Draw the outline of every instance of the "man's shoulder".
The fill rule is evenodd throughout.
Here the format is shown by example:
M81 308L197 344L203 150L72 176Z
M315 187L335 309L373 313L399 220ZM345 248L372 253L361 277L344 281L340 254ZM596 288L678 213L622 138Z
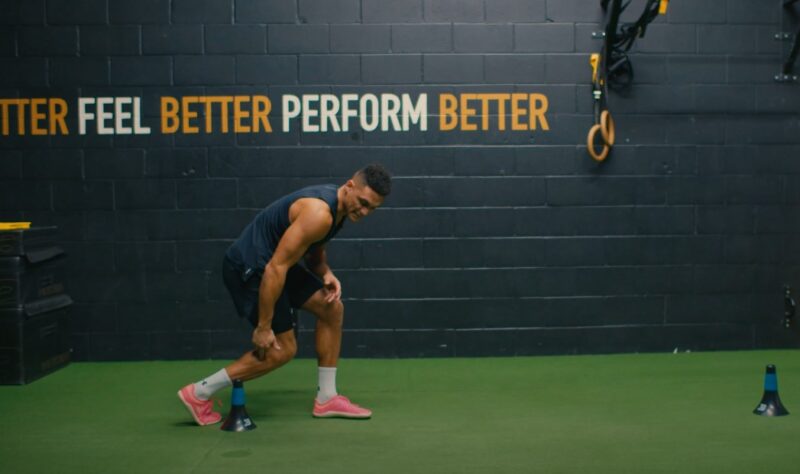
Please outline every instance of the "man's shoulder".
M292 205L293 208L294 220L302 216L303 220L319 222L321 224L330 225L334 219L329 205L324 201L318 198L312 197L304 197L295 201Z

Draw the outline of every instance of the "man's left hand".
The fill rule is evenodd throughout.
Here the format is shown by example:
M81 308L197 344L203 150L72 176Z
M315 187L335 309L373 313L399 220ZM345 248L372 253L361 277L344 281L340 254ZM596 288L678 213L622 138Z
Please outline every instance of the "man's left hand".
M323 281L324 287L326 291L325 300L327 303L331 303L341 298L341 284L337 278L332 274L334 273L329 272L323 277Z

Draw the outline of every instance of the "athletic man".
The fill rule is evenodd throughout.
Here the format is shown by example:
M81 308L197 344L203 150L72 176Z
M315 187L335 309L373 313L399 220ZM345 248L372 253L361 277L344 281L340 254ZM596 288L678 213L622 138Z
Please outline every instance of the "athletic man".
M251 339L256 349L247 352L231 364L197 383L186 385L177 394L200 426L220 422L221 415L213 411L210 397L217 391L232 385L232 380L247 381L266 374L291 360L298 349L293 329L297 321L293 308L302 308L316 315L316 347L318 358L319 384L312 414L316 417L370 418L371 411L352 403L337 393L335 379L342 334L343 308L340 283L326 263L326 244L341 228L346 217L355 223L380 206L391 189L391 178L383 166L372 164L360 170L342 186L324 185L306 187L279 199L260 212L227 251L223 263L223 277L240 317L246 317L255 328Z

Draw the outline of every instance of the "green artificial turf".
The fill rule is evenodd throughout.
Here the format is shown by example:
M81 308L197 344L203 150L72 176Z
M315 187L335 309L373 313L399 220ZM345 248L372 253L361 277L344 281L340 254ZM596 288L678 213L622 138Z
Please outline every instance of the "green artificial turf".
M799 473L800 467L800 351L739 352L469 359L351 360L341 362L338 379L340 392L375 412L372 420L313 419L310 414L316 382L315 361L300 359L259 380L246 383L247 409L259 428L245 433L221 432L219 426L195 427L175 395L181 386L219 369L226 361L111 363L76 363L27 386L0 386L0 417L3 435L0 445L0 472L5 473L371 473L380 474L403 473L704 473ZM765 364L777 364L780 395L792 415L772 419L751 414L762 395ZM221 395L227 413L230 390Z

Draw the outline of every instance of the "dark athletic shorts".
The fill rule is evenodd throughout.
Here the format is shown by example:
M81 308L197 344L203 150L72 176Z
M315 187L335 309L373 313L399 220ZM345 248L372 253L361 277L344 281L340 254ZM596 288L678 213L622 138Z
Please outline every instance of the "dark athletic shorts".
M293 329L297 321L294 309L299 308L317 291L323 287L322 280L304 267L295 264L288 270L284 288L275 305L272 323L272 330L276 335ZM231 296L239 316L246 319L255 327L258 323L258 295L261 278L261 272L254 272L246 276L239 270L234 265L226 256L223 260L223 267L222 271L224 282Z

